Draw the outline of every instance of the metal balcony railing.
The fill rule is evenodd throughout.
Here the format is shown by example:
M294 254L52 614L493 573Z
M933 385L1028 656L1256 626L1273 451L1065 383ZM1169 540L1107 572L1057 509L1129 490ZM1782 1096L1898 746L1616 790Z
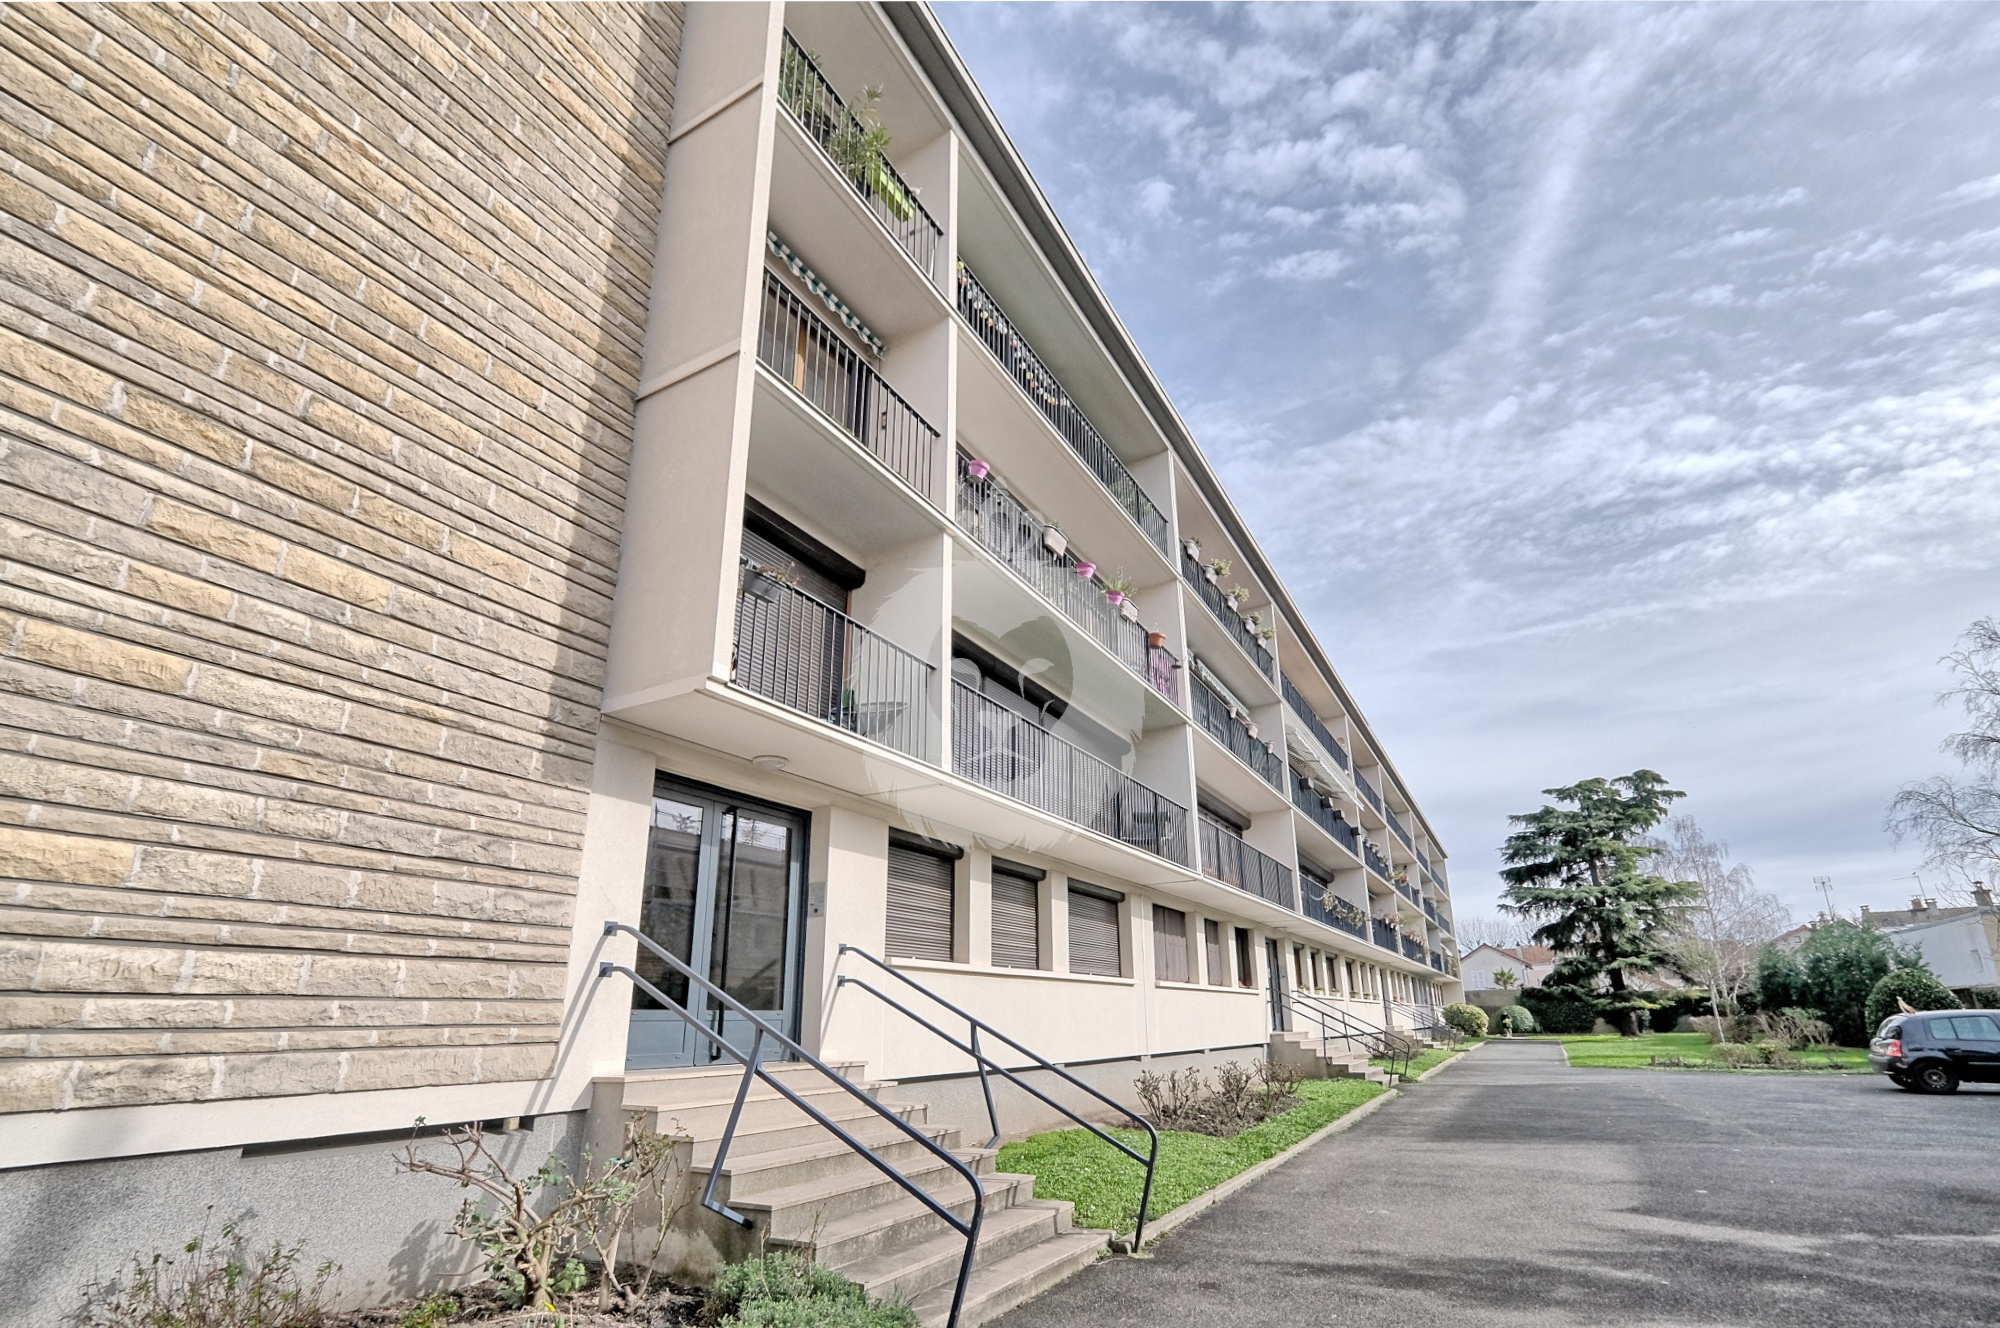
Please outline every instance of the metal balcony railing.
M1357 785L1365 800L1379 812L1385 811L1380 792L1358 770L1354 772Z
M1201 727L1274 788L1281 790L1285 788L1286 768L1284 761L1269 744L1251 736L1245 723L1231 712L1229 705L1195 673L1189 673L1189 684L1193 715Z
M758 345L758 359L876 457L934 503L932 475L939 434L844 341L774 273L767 271Z
M1445 961L1442 955L1434 951L1429 954L1429 964L1436 971L1442 973L1446 971Z
M935 666L869 631L844 614L745 560L740 571L732 681L738 686L807 715L918 759L926 759L929 744L930 694Z
M1379 918L1370 918L1370 932L1373 943L1380 947L1394 952L1398 950L1398 934L1395 928L1389 925Z
M1384 814L1392 830L1408 850L1415 853L1415 846L1411 836L1394 809L1384 808Z
M1181 562L1183 576L1215 618L1267 677L1275 673L1275 661L1271 651L1236 611L1232 602L1219 586L1209 580L1201 564L1183 550Z
M1433 903L1427 897L1421 901L1421 906L1426 915L1434 922L1439 921L1439 915Z
M1391 870L1387 862L1372 844L1362 841L1362 856L1366 866L1385 882L1390 879Z
M1425 948L1421 942L1404 935L1401 939L1401 950L1405 957L1421 961L1425 958Z
M1281 675L1281 688L1285 702L1342 770L1350 769L1350 759L1345 749L1289 678Z
M952 765L957 775L1063 819L1185 866L1190 865L1186 809L1093 755L1077 747L966 684L954 680L952 696Z
M818 145L900 246L932 282L937 281L936 262L942 239L942 229L923 207L914 191L885 158L876 153L871 163L843 162L843 158L857 155L848 150L864 130L807 51L786 31L784 39L779 82L779 100L807 135Z
M1121 460L971 271L961 262L958 273L958 309L976 335L1060 435L1164 556L1169 552L1169 529L1166 517L1133 478Z
M1392 878L1391 883L1394 889L1407 900L1415 905L1419 900L1419 896L1416 890L1405 880L1397 880Z
M1291 870L1262 853L1219 824L1204 817L1199 819L1199 827L1203 872L1211 878L1258 896L1289 910L1298 911L1298 904Z
M1036 590L1038 594L1117 656L1124 664L1177 706L1179 663L1167 648L1149 646L1147 628L1136 619L1128 619L1108 600L1101 579L1077 575L1078 558L1072 550L1057 556L1044 544L1044 527L996 478L973 478L961 453L958 462L958 485L955 522Z
M1302 872L1300 876L1301 910L1307 917L1357 938L1366 939L1368 918L1365 912L1350 902L1330 893L1328 884Z
M1321 796L1306 776L1293 769L1290 773L1290 794L1294 806L1351 852L1359 856L1359 832L1329 801Z

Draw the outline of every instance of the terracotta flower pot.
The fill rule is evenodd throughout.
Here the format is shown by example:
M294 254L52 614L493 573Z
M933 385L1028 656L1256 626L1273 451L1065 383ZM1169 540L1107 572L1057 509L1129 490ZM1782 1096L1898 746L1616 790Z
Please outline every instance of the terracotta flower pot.
M1166 644L1166 633L1156 632L1148 632L1147 639L1148 646L1152 648L1164 648Z

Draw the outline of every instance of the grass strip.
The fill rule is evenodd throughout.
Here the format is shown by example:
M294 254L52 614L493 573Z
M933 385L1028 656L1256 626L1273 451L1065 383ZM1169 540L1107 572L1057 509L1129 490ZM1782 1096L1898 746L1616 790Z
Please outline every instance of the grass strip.
M1454 1056L1479 1044L1473 1040L1453 1046L1427 1049L1409 1061L1405 1077L1412 1080ZM1392 1062L1386 1058L1376 1058L1370 1061L1372 1065L1386 1070L1391 1068Z
M1724 1070L1741 1068L1763 1072L1869 1071L1866 1050L1850 1048L1834 1048L1828 1053L1812 1050L1798 1052L1799 1067L1733 1067L1717 1058L1707 1036L1700 1033L1660 1033L1631 1037L1612 1035L1560 1036L1572 1066L1606 1068L1689 1068L1653 1065L1653 1058L1674 1058L1699 1063L1697 1067Z
M1161 1131L1158 1168L1148 1217L1156 1218L1291 1146L1385 1091L1385 1086L1363 1080L1313 1080L1299 1085L1300 1105L1228 1139L1184 1131ZM997 1162L1000 1172L1034 1174L1036 1199L1070 1200L1075 1206L1074 1220L1079 1226L1128 1232L1133 1228L1144 1178L1143 1168L1081 1128L1040 1134L1002 1146ZM1147 1135L1138 1129L1116 1129L1107 1132L1145 1153Z

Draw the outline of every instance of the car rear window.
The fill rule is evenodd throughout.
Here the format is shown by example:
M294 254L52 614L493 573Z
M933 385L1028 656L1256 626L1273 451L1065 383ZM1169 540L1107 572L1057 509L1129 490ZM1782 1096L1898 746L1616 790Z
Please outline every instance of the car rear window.
M1879 1039L1900 1039L1903 1035L1903 1026L1899 1019L1885 1020L1878 1030L1875 1036Z
M1990 1015L1962 1015L1949 1018L1932 1018L1928 1022L1930 1036L1937 1039L2000 1042L2000 1026Z

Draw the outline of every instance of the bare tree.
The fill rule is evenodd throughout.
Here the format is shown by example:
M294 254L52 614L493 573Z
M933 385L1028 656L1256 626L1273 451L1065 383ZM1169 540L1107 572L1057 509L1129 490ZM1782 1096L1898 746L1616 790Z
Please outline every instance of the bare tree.
M1459 914L1455 921L1456 936L1462 953L1468 953L1482 945L1492 945L1496 947L1516 947L1527 943L1531 928L1525 920L1510 916L1497 917L1481 914Z
M1949 876L1992 878L2000 866L2000 621L1988 616L1974 622L1959 638L1958 648L1943 658L1958 683L1938 696L1939 704L1958 703L1967 718L1969 727L1946 738L1941 749L1957 758L1965 771L1959 778L1941 774L1906 786L1895 796L1888 813L1887 828L1898 844L1907 837L1920 841L1926 850L1924 866L1944 870Z
M1665 824L1665 837L1652 839L1652 869L1670 879L1693 882L1701 891L1689 909L1684 933L1674 948L1676 964L1684 974L1708 988L1717 1017L1735 1008L1751 980L1761 946L1790 926L1790 913L1775 895L1757 889L1750 866L1729 861L1728 845L1708 839L1691 815L1675 816Z

